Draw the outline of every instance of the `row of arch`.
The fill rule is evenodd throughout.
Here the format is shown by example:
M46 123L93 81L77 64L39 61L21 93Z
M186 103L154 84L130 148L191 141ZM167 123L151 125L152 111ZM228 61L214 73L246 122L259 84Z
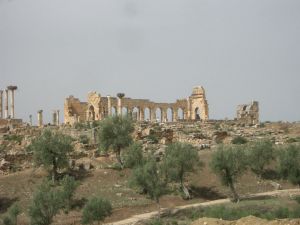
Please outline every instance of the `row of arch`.
M103 112L103 116L113 116L119 114L126 116L131 116L134 120L141 121L147 121L168 122L174 122L187 119L187 112L182 108L175 109L171 108L163 109L158 107L153 109L148 107L144 108L134 107L133 108L123 107L122 108L121 112L118 112L117 107L112 106L110 112ZM95 110L93 106L90 106L88 110L88 120L98 120L96 113L95 115ZM195 120L200 120L200 109L196 107L195 112Z

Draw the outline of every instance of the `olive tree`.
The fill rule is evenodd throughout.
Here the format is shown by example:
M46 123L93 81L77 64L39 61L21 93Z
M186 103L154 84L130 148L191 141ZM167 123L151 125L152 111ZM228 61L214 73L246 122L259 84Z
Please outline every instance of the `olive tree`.
M118 116L115 116L104 119L100 124L99 135L100 147L106 151L110 148L112 148L116 155L116 157L122 168L124 167L124 163L122 159L121 158L121 150L122 150L129 146L132 142L133 141L132 134L134 130L133 122L132 122L131 118L127 117Z
M175 182L179 182L182 190L185 194L187 199L191 197L188 190L184 184L185 178L188 172L194 172L198 168L203 165L199 158L197 150L194 146L184 143L177 142L167 146L164 159L163 164L164 169L168 178Z
M135 168L132 174L131 180L131 184L140 188L149 196L149 198L155 201L158 207L158 214L160 217L160 197L165 194L167 182L163 178L161 171L161 169L158 163L153 157L149 157L146 162L146 163L140 166Z
M244 173L247 168L246 155L244 150L242 146L234 146L230 145L226 146L222 144L212 155L212 160L211 158L210 166L213 172L219 176L223 185L229 187L233 195L233 202L239 202L239 197L237 193L234 185L239 177Z
M69 153L73 151L72 138L57 132L53 132L47 129L42 134L32 141L28 149L33 152L34 162L38 165L42 165L51 173L53 183L57 178L59 169L67 168L69 162L68 157Z
M138 143L134 142L136 143L131 144L128 148L127 147L124 156L124 163L125 167L129 168L133 168L140 165L144 164L145 160L143 154L142 144Z
M266 166L269 165L274 158L274 151L273 146L271 142L267 140L261 140L263 141L258 141L253 143L248 146L247 150L248 164L250 168L254 173L260 177L263 175Z
M289 180L292 184L299 185L300 187L300 146L298 145L290 145L288 146L280 149L279 152L279 158L278 156L279 164L279 171L282 177L283 178Z

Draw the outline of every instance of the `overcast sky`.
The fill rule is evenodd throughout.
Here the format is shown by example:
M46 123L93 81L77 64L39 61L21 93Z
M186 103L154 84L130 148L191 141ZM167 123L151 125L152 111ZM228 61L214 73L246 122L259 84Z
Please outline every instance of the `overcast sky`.
M276 121L281 120L300 121L300 0L294 0L0 0L0 90L11 84L19 86L16 96L16 116L27 121L30 113L36 119L36 110L43 109L46 122L51 119L51 110L58 109L63 110L64 98L72 94L85 102L88 91L97 91L103 96L124 92L127 97L149 99L159 102L172 102L179 98L190 96L193 86L201 85L205 88L209 105L210 119L234 118L237 104L247 103L254 99L260 101L261 119Z

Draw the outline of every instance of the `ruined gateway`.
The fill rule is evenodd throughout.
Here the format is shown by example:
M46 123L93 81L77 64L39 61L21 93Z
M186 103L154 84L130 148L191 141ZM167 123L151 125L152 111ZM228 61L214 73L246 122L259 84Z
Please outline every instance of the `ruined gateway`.
M206 98L205 91L202 86L197 86L192 90L192 95L185 99L178 100L174 103L156 103L146 99L133 99L124 97L124 94L118 94L118 97L113 97L109 96L103 97L99 94L95 92L89 92L87 102L80 102L80 100L71 96L66 99L64 105L64 119L65 124L70 124L72 125L77 122L96 121L102 120L103 118L117 114L118 115L131 115L135 120L142 121L147 120L152 121L173 122L180 120L201 120L206 121L209 119L208 108L208 104Z

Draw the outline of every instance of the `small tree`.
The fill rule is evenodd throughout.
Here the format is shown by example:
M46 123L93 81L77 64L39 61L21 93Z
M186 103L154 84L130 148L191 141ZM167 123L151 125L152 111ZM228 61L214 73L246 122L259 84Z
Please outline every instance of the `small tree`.
M298 145L289 145L288 147L280 149L279 154L279 171L282 177L283 178L289 180L292 184L299 185L300 185L300 146Z
M99 135L100 147L107 151L110 147L113 149L116 154L116 157L122 168L124 166L123 162L121 158L121 150L125 149L127 147L133 142L132 135L134 128L132 120L128 117L116 116L112 116L114 117L107 118L102 121L100 125Z
M249 146L247 154L249 162L249 166L252 171L261 178L264 172L266 166L274 159L274 155L273 146L271 142L266 140L262 141L259 141Z
M196 168L204 164L200 161L196 148L189 144L176 142L178 143L176 143L170 144L166 149L164 161L163 165L165 172L166 170L167 177L174 181L179 182L180 182L180 186L182 190L186 195L187 198L191 198L188 190L185 186L184 183L185 177L188 172L193 172L197 169Z
M68 212L71 208L72 204L72 199L75 191L78 186L79 185L77 181L75 181L74 177L69 176L65 176L61 181L62 189L62 198L64 201L64 207Z
M4 225L17 225L17 218L21 211L19 205L17 204L13 204L9 209L7 215L4 217L3 222Z
M160 169L158 163L154 158L150 157L149 158L145 164L138 167L134 169L131 180L131 184L135 186L139 187L153 200L157 203L158 209L158 214L160 218L160 197L165 193L167 184L165 180L164 180Z
M99 225L101 220L102 221L108 216L110 216L112 212L112 208L111 203L107 200L103 199L99 197L97 199L96 197L91 199L90 199L83 209L82 218L82 224L91 224L95 221L99 221L98 222Z
M31 222L31 225L49 225L53 222L53 218L59 211L62 208L63 204L62 193L54 188L49 181L44 181L38 189L36 193L35 192L31 203L29 207L29 214Z
M142 145L139 143L133 143L133 144L129 146L126 150L126 152L124 158L124 163L125 167L129 168L133 168L140 165L144 164L145 159L144 158L143 154Z
M232 144L240 144L238 145L242 144L246 144L248 142L246 138L241 136L239 136L235 137L232 141Z
M68 167L68 155L73 149L72 142L72 138L68 136L64 135L60 133L52 132L49 130L45 130L41 135L34 140L29 147L29 150L33 151L34 156L34 160L37 165L44 165L49 171L51 173L53 182L57 179L58 169L62 169Z
M215 173L220 177L222 184L229 187L233 195L233 202L239 202L239 197L236 191L234 184L237 181L238 177L242 175L245 171L247 167L246 160L246 156L244 151L242 147L236 146L226 146L222 145L218 147L217 151L212 154L212 158L210 164L211 169Z

